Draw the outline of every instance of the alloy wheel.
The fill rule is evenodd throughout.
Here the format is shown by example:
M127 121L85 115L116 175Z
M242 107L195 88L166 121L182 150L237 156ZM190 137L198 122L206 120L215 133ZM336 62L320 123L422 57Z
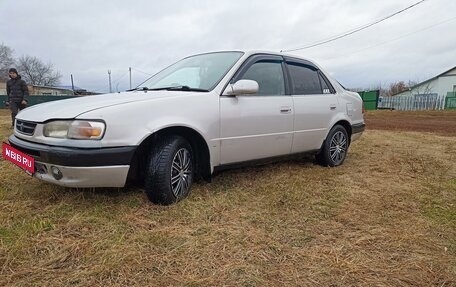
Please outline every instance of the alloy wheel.
M330 157L334 164L338 165L339 164L344 160L347 149L347 139L345 135L342 131L337 131L333 136L331 139L329 151L330 153Z
M171 185L173 193L176 198L182 197L182 195L186 194L190 187L191 183L192 169L192 165L190 153L186 148L182 148L178 150L173 159L171 167Z

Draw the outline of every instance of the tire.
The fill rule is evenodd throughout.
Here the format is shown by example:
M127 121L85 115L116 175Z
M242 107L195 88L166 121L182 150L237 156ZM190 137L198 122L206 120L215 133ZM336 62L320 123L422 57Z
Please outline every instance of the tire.
M330 131L320 151L316 156L316 159L318 163L324 166L328 166L333 167L341 165L345 160L349 145L349 141L348 134L346 130L343 126L339 125L335 125Z
M177 136L169 136L158 141L154 146L151 153L147 168L147 172L145 180L145 188L148 199L155 204L168 205L175 203L188 196L193 180L193 155L191 146L183 137Z

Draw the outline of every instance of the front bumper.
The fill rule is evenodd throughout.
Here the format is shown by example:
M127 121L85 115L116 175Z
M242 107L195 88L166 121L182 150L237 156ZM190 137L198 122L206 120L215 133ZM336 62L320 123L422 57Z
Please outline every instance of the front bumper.
M87 149L50 146L46 145L29 142L12 135L9 139L11 146L31 156L35 159L35 177L44 181L67 187L123 187L126 182L131 160L137 147L131 146L124 147ZM55 176L52 171L57 169L62 174Z

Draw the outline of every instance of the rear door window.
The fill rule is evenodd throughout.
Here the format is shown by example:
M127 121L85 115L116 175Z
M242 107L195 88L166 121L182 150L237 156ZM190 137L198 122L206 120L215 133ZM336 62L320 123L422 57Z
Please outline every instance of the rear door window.
M287 64L291 79L293 94L297 95L318 94L322 94L324 89L329 90L328 86L322 87L319 72L313 67L302 64L294 63L287 63Z

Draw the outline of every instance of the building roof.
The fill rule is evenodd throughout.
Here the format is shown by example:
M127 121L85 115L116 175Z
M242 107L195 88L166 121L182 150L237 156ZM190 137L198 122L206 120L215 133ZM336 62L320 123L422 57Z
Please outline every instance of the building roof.
M425 83L429 82L438 78L455 69L456 69L456 66L455 66L450 69L429 79L415 85L409 88L412 89Z
M56 86L52 88L60 89L69 90L73 90L73 87L70 85L58 85L60 86ZM81 87L74 86L74 90L77 91L86 90L81 88L79 88Z
M419 86L432 81L442 76L455 69L456 69L456 66L455 66L451 68L442 73L439 74L431 78L419 83L414 85L407 90L391 95L394 96L401 94L405 92L407 92Z

